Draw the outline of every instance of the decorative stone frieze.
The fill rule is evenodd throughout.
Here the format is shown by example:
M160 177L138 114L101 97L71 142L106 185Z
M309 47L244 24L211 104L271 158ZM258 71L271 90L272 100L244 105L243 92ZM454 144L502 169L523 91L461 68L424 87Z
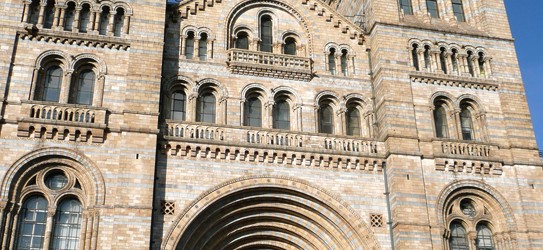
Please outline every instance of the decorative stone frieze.
M497 91L499 87L498 83L492 80L475 78L456 76L442 74L424 73L418 72L411 75L411 82L416 83L422 83L435 85L464 88L480 90L493 91Z
M20 30L17 32L20 36L21 40L32 41L37 41L57 44L70 45L75 45L83 47L96 48L106 48L108 49L125 51L130 48L130 43L125 39L117 37L108 37L95 35L85 34L77 34L59 31L45 30L41 30L36 33L29 32L25 30Z

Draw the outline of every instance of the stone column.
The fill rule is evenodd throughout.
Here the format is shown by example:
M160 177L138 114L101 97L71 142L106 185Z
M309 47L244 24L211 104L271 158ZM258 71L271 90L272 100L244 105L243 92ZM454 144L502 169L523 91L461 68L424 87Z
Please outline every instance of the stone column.
M65 11L66 8L62 8L60 5L56 4L55 5L54 18L53 20L52 29L59 29L60 23L63 23L64 19Z
M180 37L179 45L180 47L179 49L180 53L179 55L180 57L185 55L185 48L186 40L187 36L183 34L181 34Z
M324 53L325 61L325 71L330 74L332 73L330 73L329 62L329 58L328 60L330 52L329 53L328 51Z
M72 79L73 71L66 71L63 77L60 94L59 101L61 103L68 103L70 95L70 92L72 88Z
M129 31L129 16L126 15L126 13L123 17L122 32L121 36L127 35Z
M198 95L195 93L190 94L190 96L187 92L188 99L187 97L186 114L186 121L189 122L194 122L196 119L196 110L197 106L196 104Z
M31 2L25 1L24 3L23 18L22 22L27 23L28 21L28 16L30 12L31 4Z
M43 249L49 249L50 243L51 243L51 239L53 228L54 214L55 216L56 208L54 207L49 207L48 209L47 216L45 234L45 236L43 240Z
M36 93L37 89L38 81L40 73L44 72L43 71L43 69L36 67L35 69L34 67L32 80L31 87L32 85L30 96L30 100L35 100Z
M9 210L6 215L6 218L10 218L13 217L10 222L12 222L8 224L6 221L5 226L10 226L4 230L2 249L12 249L15 247L14 242L17 229L16 225L19 220L18 217L21 209L19 204L12 204L11 208ZM7 242L11 242L8 246Z
M446 72L447 70L446 74L452 75L454 70L453 68L451 56L452 56L452 53L450 52L445 52L444 54L445 60Z
M92 28L90 33L95 34L99 33L98 32L99 20L100 20L101 12L93 11L91 13L91 17L89 23L91 24L91 28Z
M200 56L199 51L199 45L200 39L195 36L194 39L193 54L193 58L191 59L199 60Z
M431 72L439 73L438 70L441 69L440 62L440 51L438 50L432 50L434 49L430 50L430 54L431 66Z
M110 11L109 14L108 21L107 30L106 34L109 36L113 36L114 30L114 25L115 21L114 18L116 14L116 12L114 11Z
M426 68L424 56L424 49L422 48L417 48L416 50L418 62L419 64L419 71L424 71Z
M40 6L40 9L38 18L38 22L37 26L40 30L43 26L43 18L46 5L46 3L42 3Z
M213 57L213 50L214 40L209 38L209 36L207 40L207 44L206 49L207 47L206 56L206 60L212 59Z
M473 71L474 74L472 75L475 77L481 77L481 71L479 65L479 56L472 56L471 61L472 61Z
M455 127L456 133L456 138L452 138L452 136L452 134L448 135L451 137L451 139L455 139L462 140L463 138L461 124L460 114L460 110L459 109L455 109L452 113L451 111L451 119Z
M341 53L337 53L337 52L334 54L335 58L335 64L336 66L335 75L341 76L342 75L341 58Z
M72 32L78 32L79 28L80 14L82 8L78 7L76 8L75 9L75 14L73 23L72 28Z

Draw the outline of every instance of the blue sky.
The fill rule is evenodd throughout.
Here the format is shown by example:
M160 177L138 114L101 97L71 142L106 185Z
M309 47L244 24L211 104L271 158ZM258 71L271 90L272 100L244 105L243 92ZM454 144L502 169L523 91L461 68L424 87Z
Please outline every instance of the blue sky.
M505 0L505 2L513 35L524 82L533 123L539 147L543 149L543 85L542 81L543 75L543 16L541 10L543 10L543 0Z

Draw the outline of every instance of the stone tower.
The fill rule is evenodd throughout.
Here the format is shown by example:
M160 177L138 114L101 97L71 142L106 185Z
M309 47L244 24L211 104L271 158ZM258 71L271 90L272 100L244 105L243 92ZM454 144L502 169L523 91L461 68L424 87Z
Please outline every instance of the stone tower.
M185 0L175 4L157 1L4 0L0 44L0 119L0 196L2 249L445 249L537 249L541 244L543 219L540 204L543 174L503 0L227 0Z

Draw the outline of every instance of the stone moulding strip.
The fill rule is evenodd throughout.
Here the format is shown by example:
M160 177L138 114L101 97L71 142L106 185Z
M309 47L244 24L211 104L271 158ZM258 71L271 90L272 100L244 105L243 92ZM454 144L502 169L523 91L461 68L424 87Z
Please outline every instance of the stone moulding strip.
M421 83L453 87L457 87L473 89L491 91L497 91L499 87L496 81L485 79L471 78L450 76L446 75L439 76L432 74L411 74L410 76L411 82L416 83Z
M170 157L219 160L226 161L249 162L288 165L293 165L301 167L317 167L333 169L354 170L361 170L369 172L381 172L385 163L384 159L378 157L347 155L338 155L337 152L322 153L314 152L303 152L290 149L267 149L228 145L217 145L207 144L200 142L193 142L166 141L161 143L162 147L162 153Z
M94 36L86 34L71 34L55 31L45 31L41 30L36 34L32 34L25 30L20 30L16 32L19 34L21 40L33 41L37 41L60 44L71 45L75 45L84 47L99 48L106 48L114 50L127 51L130 47L130 43L125 40L127 39L118 38L104 37Z

